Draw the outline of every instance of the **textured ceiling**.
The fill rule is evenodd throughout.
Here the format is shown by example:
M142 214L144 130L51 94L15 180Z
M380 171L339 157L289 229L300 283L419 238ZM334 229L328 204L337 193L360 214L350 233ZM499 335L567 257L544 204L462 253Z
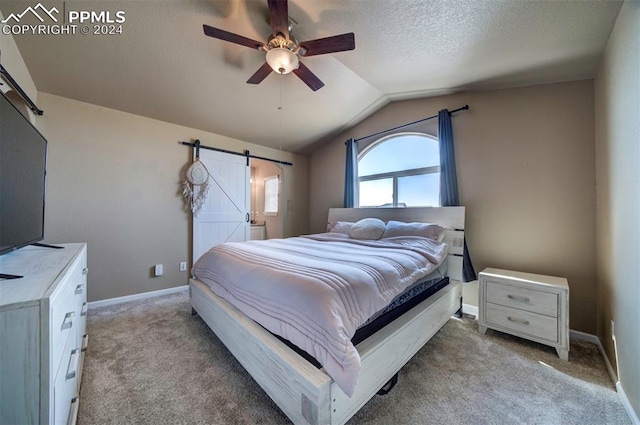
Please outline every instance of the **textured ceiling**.
M122 35L13 35L38 90L289 151L300 151L310 144L354 124L390 101L434 95L465 89L487 89L591 78L598 58L605 45L622 3L616 1L380 0L289 0L289 15L299 23L292 32L299 42L354 31L356 50L301 59L326 85L315 93L294 75L270 75L259 85L249 85L244 82L265 62L263 52L204 36L201 24L207 24L265 42L270 32L266 0L205 0L73 1L45 1L47 7L57 6L61 10L125 11ZM1 0L0 11L6 17L38 2Z

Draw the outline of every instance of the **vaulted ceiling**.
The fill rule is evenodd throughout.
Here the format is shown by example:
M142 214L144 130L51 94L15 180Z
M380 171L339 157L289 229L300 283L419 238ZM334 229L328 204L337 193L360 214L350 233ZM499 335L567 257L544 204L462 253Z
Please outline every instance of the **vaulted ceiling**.
M257 86L245 82L266 60L263 52L204 36L203 23L265 42L271 33L266 0L210 0L70 1L46 1L47 8L56 5L63 15L71 10L126 12L121 34L107 35L79 34L57 35L13 35L37 88L41 91L294 152L353 125L390 101L443 94L466 89L489 89L591 78L621 6L619 1L439 0L289 0L289 15L298 23L292 31L299 42L354 31L356 50L302 59L326 86L314 93L293 74L281 76L273 73ZM0 9L5 17L23 10L35 1L2 1Z

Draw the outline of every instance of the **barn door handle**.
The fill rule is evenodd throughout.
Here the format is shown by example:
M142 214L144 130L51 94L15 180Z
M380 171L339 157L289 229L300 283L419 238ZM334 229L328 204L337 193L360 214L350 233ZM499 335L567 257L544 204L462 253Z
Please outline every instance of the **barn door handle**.
M246 218L246 222L249 222L250 220L250 215L247 211Z

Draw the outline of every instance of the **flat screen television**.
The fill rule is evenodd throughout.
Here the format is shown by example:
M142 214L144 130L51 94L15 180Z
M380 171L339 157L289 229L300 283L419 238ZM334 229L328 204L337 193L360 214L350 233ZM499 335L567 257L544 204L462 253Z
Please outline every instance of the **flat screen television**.
M47 141L40 133L19 111L7 98L4 94L0 93L0 255L44 239L44 220L46 173Z

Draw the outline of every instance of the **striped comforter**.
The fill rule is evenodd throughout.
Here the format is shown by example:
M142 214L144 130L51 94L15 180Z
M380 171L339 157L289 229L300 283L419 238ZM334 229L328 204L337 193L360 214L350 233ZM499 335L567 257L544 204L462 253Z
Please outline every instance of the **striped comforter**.
M447 244L420 237L396 237L372 241L350 239L344 234L328 233L294 238L219 244L206 253L193 265L192 274L210 287L213 291L271 332L284 337L316 358L331 377L348 396L353 395L360 366L360 357L351 340L357 328L411 284L433 271L446 258Z

